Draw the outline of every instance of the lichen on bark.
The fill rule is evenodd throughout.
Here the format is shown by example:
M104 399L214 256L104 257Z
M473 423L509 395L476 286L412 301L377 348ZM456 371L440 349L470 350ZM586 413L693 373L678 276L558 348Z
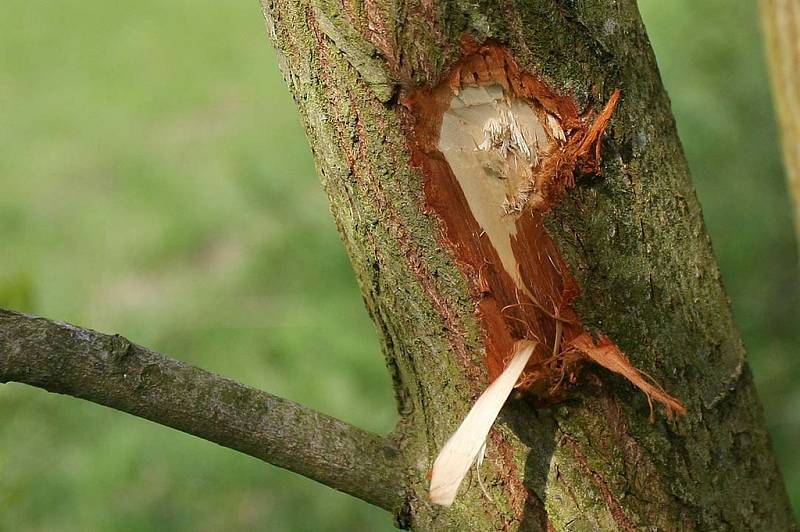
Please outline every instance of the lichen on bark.
M317 17L329 7L313 0L261 0L288 83L303 118L333 214L356 271L367 306L379 330L395 384L401 418L396 433L406 460L407 504L395 512L401 525L422 529L649 529L670 530L793 529L794 523L771 452L739 336L734 325L655 61L633 0L610 3L598 0L557 1L395 2L388 0L344 1L335 22L353 27L334 34ZM489 440L483 476L493 500L485 499L474 481L448 511L436 509L426 502L426 474L441 443L450 435L486 383L485 338L476 315L470 282L442 241L443 224L426 206L423 173L412 162L401 102L415 88L435 86L461 56L464 35L479 43L490 40L506 45L520 65L562 95L570 95L581 111L598 110L617 87L624 97L603 145L602 177L585 177L545 216L544 225L575 276L582 293L574 307L587 329L608 333L636 365L686 402L689 413L683 420L649 422L647 400L608 371L587 369L566 402L547 407L523 396L509 402ZM382 62L380 82L393 88L387 100L375 91L374 61ZM338 34L363 41L342 48Z

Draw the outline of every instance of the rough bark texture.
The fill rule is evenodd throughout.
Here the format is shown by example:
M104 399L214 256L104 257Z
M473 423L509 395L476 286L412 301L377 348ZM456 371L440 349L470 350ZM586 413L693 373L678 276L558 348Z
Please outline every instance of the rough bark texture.
M0 383L13 381L43 388L51 392L66 394L124 411L205 439L301 474L384 508L392 508L402 504L402 479L397 473L398 453L393 442L292 402L237 383L138 346L119 335L108 335L41 318L0 309Z
M366 304L379 330L395 383L401 420L396 433L405 462L406 504L394 509L399 524L419 529L500 530L792 530L795 525L771 451L742 345L732 319L655 61L633 0L441 2L374 0L261 0L285 78L300 109L331 208L361 284ZM573 304L585 328L609 335L637 366L685 403L689 414L673 421L662 416L649 423L647 399L623 379L603 370L586 366L566 398L549 407L527 394L510 401L490 437L482 475L492 500L483 496L475 478L467 481L453 507L444 511L426 503L427 473L436 454L487 382L485 331L475 313L479 281L458 263L441 221L429 207L425 192L426 174L412 162L404 99L420 87L435 87L462 55L465 37L479 43L490 40L508 48L521 67L541 79L559 95L573 97L581 111L599 109L617 87L623 94L603 146L602 178L585 177L543 218L547 231L577 280L581 295Z
M800 239L800 4L795 0L761 0L761 12L769 61L778 120L781 130L784 159L790 193L794 201L796 230Z

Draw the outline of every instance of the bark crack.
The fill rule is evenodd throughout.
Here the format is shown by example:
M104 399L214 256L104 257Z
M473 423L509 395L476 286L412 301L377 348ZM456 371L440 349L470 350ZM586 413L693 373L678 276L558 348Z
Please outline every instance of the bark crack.
M580 468L592 481L599 491L615 522L623 532L635 532L637 529L626 515L621 502L617 499L601 474L591 467L585 455L582 451L577 441L567 434L562 432L562 439L571 450L577 461Z

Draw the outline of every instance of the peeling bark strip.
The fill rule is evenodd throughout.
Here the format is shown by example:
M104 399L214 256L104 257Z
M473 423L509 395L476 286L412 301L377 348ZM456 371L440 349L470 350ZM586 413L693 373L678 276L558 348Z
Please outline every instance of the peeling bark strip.
M486 444L486 437L502 407L535 349L536 342L523 341L518 343L508 367L483 393L457 430L444 446L433 465L431 476L431 485L429 495L431 502L448 507L453 503L460 485L472 465L477 463L478 475L481 462L481 457Z
M580 364L589 360L624 376L649 397L665 405L668 415L686 412L685 407L636 369L612 340L602 335L596 339L584 328L571 304L580 294L578 283L544 227L544 216L562 197L566 189L575 186L575 174L600 171L600 141L620 95L617 90L597 118L590 112L581 115L571 97L558 96L532 74L521 71L507 49L495 44L477 45L465 40L464 56L436 88L420 89L403 98L413 160L427 178L425 190L429 208L444 221L446 245L454 251L470 284L485 336L487 368L492 381L501 373L516 341L527 339L539 343L523 374L520 386L549 401L564 397L569 383L575 383Z
M793 530L794 522L772 455L750 375L704 227L667 98L634 1L518 2L261 0L283 70L299 108L336 222L358 277L364 298L379 330L397 394L401 417L396 433L404 475L405 504L394 510L398 525L419 530L616 530L624 520L640 530ZM613 142L605 143L604 180L571 191L546 218L549 236L540 225L545 212L528 206L514 216L511 258L520 263L519 277L531 285L531 270L543 268L534 288L546 295L551 274L559 304L565 289L573 288L572 303L587 326L600 327L644 369L654 370L692 410L678 422L647 423L637 402L613 393L615 385L554 408L534 409L538 401L514 401L504 409L498 430L491 431L481 475L490 500L473 480L447 511L429 502L427 473L433 457L481 391L484 372L481 350L499 359L514 339L535 328L547 331L540 340L554 342L558 324L566 347L567 307L555 321L554 304L544 296L537 312L500 259L503 231L484 234L461 183L468 177L451 171L453 152L442 151L442 126L455 89L463 97L489 92L492 83L510 97L497 108L514 113L472 129L475 143L466 155L482 155L491 169L535 160L518 141L535 139L587 148L576 162L579 171L597 160L597 142L608 112L593 121L579 112L621 90L626 100L614 113ZM565 138L551 141L555 128L543 127L544 137L538 136L512 99L527 105L538 124L541 110L557 119ZM541 77L525 75L500 47L461 46L465 33L486 42L502 42L525 69ZM549 392L550 368L542 367L546 377L532 387L553 401L566 385ZM518 191L516 184L487 180L499 196ZM570 170L544 182L569 186L574 170ZM553 258L554 267L524 258L525 253ZM593 122L598 126L579 144L577 134ZM580 452L579 457L558 434L569 434ZM442 211L451 197L461 203ZM516 307L518 291L527 313ZM490 358L496 376L502 363ZM518 183L535 173L515 174ZM536 358L552 355L552 344ZM455 86L434 89L443 80ZM314 20L321 12L330 24Z

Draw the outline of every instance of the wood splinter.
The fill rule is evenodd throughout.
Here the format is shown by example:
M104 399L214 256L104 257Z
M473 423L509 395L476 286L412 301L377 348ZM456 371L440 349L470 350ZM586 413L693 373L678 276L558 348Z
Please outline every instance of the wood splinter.
M403 96L413 161L426 177L425 191L428 208L443 221L442 243L454 253L465 276L472 284L476 310L482 326L490 384L440 453L433 466L430 497L435 504L450 505L464 476L476 459L499 410L515 386L551 403L563 399L577 379L580 365L592 362L625 377L645 394L652 410L653 399L665 406L668 415L686 413L685 406L637 368L607 334L586 329L572 306L582 291L545 226L545 215L564 199L566 190L576 185L576 177L588 173L600 174L601 141L620 98L620 90L614 90L600 113L579 113L576 102L569 96L559 96L532 74L522 71L507 49L495 43L479 45L465 40L463 57L437 87L420 89Z
M504 403L513 389L536 347L536 342L528 341L520 341L516 345L511 361L501 375L491 383L478 399L457 430L445 444L433 465L429 495L432 503L448 507L453 503L460 485L470 468L479 458L488 434Z

